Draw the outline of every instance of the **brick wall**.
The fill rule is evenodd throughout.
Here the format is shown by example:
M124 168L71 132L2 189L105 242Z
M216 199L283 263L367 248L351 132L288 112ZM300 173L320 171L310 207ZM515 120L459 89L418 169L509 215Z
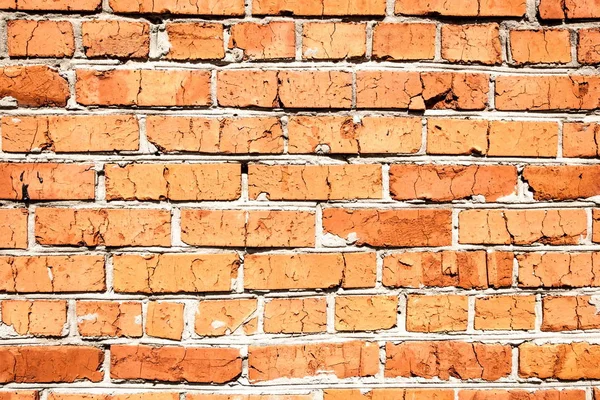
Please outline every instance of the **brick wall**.
M600 400L600 123L600 0L87 0L0 0L0 400L594 400Z

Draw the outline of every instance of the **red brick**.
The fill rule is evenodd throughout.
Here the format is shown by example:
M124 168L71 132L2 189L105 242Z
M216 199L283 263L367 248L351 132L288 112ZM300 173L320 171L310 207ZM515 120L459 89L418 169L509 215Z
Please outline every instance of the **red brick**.
M334 235L358 246L393 247L422 246L445 246L451 244L451 214L449 210L424 209L406 210L349 209L335 208L323 209L323 225L324 233Z
M340 332L347 331L372 331L390 329L396 326L398 310L398 296L386 296L368 295L366 296L338 296L335 300L335 329Z
M142 322L142 304L138 302L96 301L77 301L76 306L77 320L78 330L81 336L86 337L141 337L143 333Z
M184 327L184 304L172 302L159 302L153 301L148 304L146 323L145 326L146 334L152 337L175 340L181 340Z
M549 252L545 253L523 253L517 255L518 265L519 286L526 288L534 288L581 287L590 286L595 287L600 286L600 253L593 252L587 252L583 253L577 252Z
M28 244L27 222L28 216L28 210L19 208L11 209L2 208L4 209L0 209L0 248L12 248L23 249L27 248Z
M431 296L419 295L409 295L407 300L406 321L406 329L410 332L435 332L464 331L467 329L468 317L468 299L466 296L454 295L435 295Z
M137 0L133 2L130 0L109 0L109 4L112 10L116 13L144 13L163 14L168 13L172 14L193 15L197 15L236 16L244 15L244 0L230 0L226 1L218 0L191 0L183 2L176 0Z
M26 107L64 107L69 97L69 90L67 80L59 75L58 71L49 67L40 65L34 65L30 66L8 66L0 69L0 98L9 97L14 98L19 106Z
M593 222L592 241L595 243L600 243L600 209L594 209L592 214Z
M571 54L570 31L565 29L544 29L542 30L512 30L510 33L510 41L512 60L519 65L525 64L546 63L568 63L572 61Z
M570 157L593 158L600 157L600 148L598 144L600 141L600 124L594 123L565 123L563 126L563 157Z
M302 38L302 49L303 59L349 59L364 58L366 54L366 24L362 23L324 22L326 23L313 22L303 24Z
M258 322L256 314L258 304L256 299L232 299L230 300L206 300L200 301L195 319L195 331L198 335L207 336L221 336L244 332L247 336L256 333Z
M164 58L174 60L199 60L222 59L225 55L223 39L223 25L216 23L171 23L166 25L166 31L170 45L168 52Z
M87 57L94 58L112 57L119 58L147 58L149 54L150 34L150 29L149 24L141 22L133 22L118 20L107 21L103 20L98 20L94 21L84 21L81 26L84 51Z
M600 4L595 0L541 0L539 6L539 12L542 19L575 19L600 18Z
M64 21L44 21L22 20L12 20L7 23L8 51L9 57L53 57L60 58L73 56L75 48L73 28L70 22Z
M598 357L600 357L600 346L584 342L575 342L563 344L550 344L536 345L532 343L525 343L519 346L519 376L523 378L534 378L547 379L549 378L570 381L596 379L600 376L600 366L597 362Z
M580 29L578 32L578 42L577 47L578 61L583 64L596 64L600 63L600 46L597 44L600 43L600 29L595 29L592 28L588 29Z
M454 391L450 389L411 389L389 388L378 388L366 391L361 389L328 389L324 390L324 400L373 400L396 399L416 400L419 399L442 400L454 400Z
M243 70L228 70L218 71L217 76L217 97L219 105L225 107L249 107L272 108L278 106L278 72L273 70L261 70L245 69Z
M475 305L475 329L482 330L531 330L535 328L535 307L536 301L535 296L490 296L486 297L476 298Z
M352 104L352 76L349 72L341 71L282 71L278 73L278 79L280 83L278 93L278 97L282 107L289 108L330 108L334 109L351 108Z
M502 45L500 41L499 28L499 24L493 23L492 24L470 25L446 25L442 26L441 35L441 53L443 58L451 62L477 62L489 65L496 65L502 63Z
M295 24L290 21L271 21L265 23L243 22L233 25L230 30L230 40L228 44L228 49L238 49L242 51L242 60L293 59L295 56Z
M578 166L562 165L560 166L525 166L523 173L523 177L529 185L535 199L543 201L547 200L552 201L572 200L600 195L600 166Z
M35 231L37 242L44 245L96 246L103 245L111 247L126 246L170 246L171 240L170 212L163 210L135 209L80 209L58 208L38 208L36 212Z
M324 0L320 1L308 0L257 0L253 3L252 12L253 15L287 15L310 16L336 16L359 15L374 15L383 16L385 13L386 4L385 0Z
M265 304L264 315L264 331L267 333L312 333L325 332L327 323L327 306L325 297L318 298L290 298L272 299Z
M46 0L4 0L1 4L0 9L16 9L26 11L83 11L85 12L96 11L101 8L101 0L82 0L75 2L68 0L54 0L50 1Z
M110 375L112 379L123 380L135 380L139 379L153 381L203 383L226 383L234 380L242 373L242 361L239 350L231 348L208 347L204 348L196 347L177 347L173 346L155 347L144 345L114 345L110 347L111 361Z
M543 320L541 328L542 331L562 331L600 329L600 316L598 315L597 296L548 296L543 298Z
M554 122L522 121L490 121L488 137L489 141L488 156L505 156L528 157L556 157L558 149L558 124Z
M63 336L63 332L67 321L67 302L59 300L50 300L46 301L42 300L31 301L27 300L5 300L0 302L2 314L2 323L14 329L18 335L49 336L59 337Z
M22 390L18 391L0 391L0 400L39 400L39 392L33 391L27 391Z
M460 390L458 394L458 400L585 400L586 394L584 390L553 390L555 389L529 391L518 389L513 390Z
M435 56L436 27L434 24L418 23L379 23L374 27L373 34L373 57L382 60L432 60Z
M477 16L482 17L492 17L507 16L522 17L526 12L526 0L507 0L499 2L494 0L469 0L450 2L443 0L432 0L424 2L416 2L413 0L396 0L395 10L396 14L416 15L433 15L473 17Z

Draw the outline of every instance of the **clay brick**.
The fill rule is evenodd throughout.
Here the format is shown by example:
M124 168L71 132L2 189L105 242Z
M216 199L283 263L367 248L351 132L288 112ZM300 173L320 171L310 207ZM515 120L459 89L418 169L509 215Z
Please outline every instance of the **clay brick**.
M67 305L66 301L56 300L38 300L34 301L24 300L5 300L0 303L2 314L2 323L12 328L19 335L47 336L62 337L67 319Z
M273 211L253 210L248 212L240 210L205 210L183 209L181 213L181 238L185 243L198 246L241 247L314 247L315 233L315 218L314 213L305 211Z
M279 86L278 95L281 106L287 108L314 108L333 109L352 108L353 87L352 78L351 73L344 71L284 71L278 73Z
M536 301L535 296L490 296L475 299L475 329L482 330L531 330L535 328L535 307Z
M147 255L116 255L113 260L114 266L114 292L129 293L183 293L206 292L227 292L232 290L232 279L236 278L239 265L239 256L234 253L225 253L221 254L169 254Z
M372 331L390 329L396 326L397 320L398 296L378 296L368 295L366 296L338 296L335 300L335 329L340 332L345 331Z
M570 157L593 158L600 157L600 148L598 144L600 141L600 124L594 123L565 123L563 126L563 157Z
M22 107L64 107L69 97L69 90L67 80L59 75L58 71L49 67L40 65L34 65L30 66L8 66L0 69L0 98L11 97L15 99L17 104Z
M233 25L230 29L230 39L228 45L228 49L238 49L242 51L242 60L249 60L293 59L295 56L295 24L290 21L271 21L265 23L243 22Z
M366 23L320 22L310 22L303 24L302 37L302 49L303 59L349 59L364 58L366 54Z
M530 111L551 110L555 111L566 110L593 110L600 107L600 76L566 75L556 75L534 76L528 75L526 76L497 76L496 81L495 105L498 110L507 111Z
M166 59L173 60L201 60L222 59L225 55L223 40L223 25L216 23L169 23L166 27L166 31L170 45L168 52L165 56Z
M466 289L484 289L490 287L501 287L510 286L511 282L506 283L504 279L497 279L496 275L512 277L512 259L507 263L493 263L494 253L487 254L482 251L465 252L445 251L442 252L405 252L386 255L383 262L383 272L382 283L388 287L404 287L411 288L432 287L456 287Z
M139 128L137 119L133 116L127 115L69 116L65 115L57 116L41 116L22 116L12 117L6 116L1 118L2 130L2 149L6 152L36 152L44 150L49 150L59 153L82 152L134 151L139 149Z
M366 391L361 389L328 389L324 390L324 400L374 400L397 399L415 400L419 399L442 400L454 400L454 390L444 389L411 389L389 388L378 388Z
M517 195L517 169L513 166L491 165L478 165L462 166L401 164L390 166L390 189L392 198L396 200L421 200L445 202L449 201L478 198L483 196L484 201L495 202L507 196Z
M8 52L9 57L53 57L57 58L72 57L75 49L73 28L70 22L64 21L44 21L22 20L12 20L7 22Z
M73 255L71 256L24 256L20 257L6 256L0 257L0 292L20 293L100 292L106 290L105 281L104 256Z
M217 97L219 105L225 107L250 107L271 108L278 107L278 72L273 70L261 70L245 69L243 70L228 70L218 71L217 76Z
M257 307L257 299L233 299L231 300L206 300L200 301L195 319L195 331L198 335L207 336L220 336L241 333L248 335L256 333L258 319L256 315Z
M147 58L149 54L150 32L149 24L142 22L133 22L118 20L107 21L101 20L94 21L84 21L81 27L84 52L87 57L92 58L102 58L106 57L123 58Z
M385 14L386 4L385 0L322 0L316 1L294 0L259 0L253 2L252 15L286 15L309 16L322 16L375 15L382 16Z
M153 301L148 304L146 324L146 334L153 337L176 340L181 340L184 326L184 304L171 302L159 302Z
M434 24L422 23L379 23L374 27L373 34L373 46L372 53L374 58L384 60L433 60L435 56L436 27Z
M600 42L600 29L595 29L592 28L588 29L580 29L578 32L578 42L577 47L578 61L583 64L596 64L600 63Z
M495 23L490 24L472 25L443 25L441 32L442 47L441 52L443 58L451 62L476 62L488 65L499 65L502 61L502 46L500 40L499 29L499 25Z
M600 4L595 0L541 0L539 6L539 12L542 19L575 19L600 18Z
M487 155L489 144L488 140L489 122L484 120L457 119L443 118L431 118L427 120L427 154L434 154L463 155Z
M587 219L585 210L581 209L515 210L497 210L470 210L462 211L459 215L459 243L464 244L506 244L525 245L538 244L557 245L578 244L587 236Z
M98 382L102 381L104 374L101 369L105 353L100 348L81 346L33 346L13 347L5 346L0 348L0 359L3 367L0 371L0 383L71 383L77 381L83 381Z
M525 166L523 173L523 178L528 183L533 195L536 200L554 200L558 201L567 200L572 200L600 195L600 166L578 166L563 165L559 166Z
M19 391L13 391L15 392L7 391L0 391L0 400L39 400L39 392L35 391L27 391L21 390Z
M171 216L169 211L144 209L80 209L58 208L39 208L36 210L35 227L36 241L43 245L97 246L102 245L111 247L128 246L170 246L171 240Z
M515 390L460 390L458 394L458 400L585 400L586 394L584 390L556 390L552 389L546 390L536 390L532 392L524 390L517 389Z
M543 320L541 328L542 331L560 331L583 330L596 329L600 328L600 316L598 315L597 296L549 296L543 298Z
M517 255L518 267L519 286L525 288L535 288L580 287L591 286L595 287L600 286L600 253L584 252L572 252L568 253L562 252L549 252L545 253L525 253Z
M247 254L244 261L244 288L254 290L310 289L322 289L338 287L351 288L359 288L374 287L376 279L376 261L375 252L367 253L340 253L296 254Z
M550 344L536 345L532 343L525 343L519 346L519 376L523 378L556 379L570 381L593 379L600 377L600 365L598 365L597 360L600 355L600 346L584 342L575 342L563 344Z
M510 42L512 59L517 65L542 63L568 63L572 61L571 52L570 31L565 29L545 29L541 30L512 30L510 33Z
M489 90L488 76L484 74L437 72L383 71L358 71L356 75L357 83L356 103L358 108L395 109L421 110L432 109L483 110L487 105L487 94Z
M28 211L22 208L8 209L4 208L0 210L0 248L8 248L25 249L28 245L27 225Z
M210 87L210 72L201 70L142 70L116 69L103 71L86 69L79 69L76 73L76 89L77 101L84 105L113 106L190 106L207 106L211 104Z
M125 165L109 164L105 165L106 185L106 200L161 200L184 201L217 200L234 200L239 198L241 194L241 164L224 163L222 164L129 164Z
M78 301L76 304L77 324L80 335L84 337L141 337L143 333L142 322L142 304L137 302L97 301Z
M324 374L333 375L340 379L352 377L364 377L376 375L379 368L379 348L376 343L356 341L339 343L310 343L299 345L250 346L248 358L249 378L251 382L258 382L271 380L279 378L302 378Z
M81 11L85 12L96 11L101 8L101 0L82 0L75 3L69 0L54 0L50 1L44 0L3 0L0 4L0 9L5 9L29 11Z
M272 299L265 304L264 313L264 331L267 333L314 333L325 332L327 327L327 306L325 297L317 298L290 298Z
M202 383L226 383L234 380L242 373L242 360L238 349L219 347L179 347L173 346L155 347L143 345L114 345L110 347L111 361L110 375L112 379L125 380L134 380L138 379L154 381Z
M270 200L342 200L365 199L382 199L382 171L380 165L272 165L250 164L248 170L249 197L253 200L265 195Z
M417 15L433 15L475 17L498 17L502 16L513 17L522 17L526 12L526 0L507 0L499 2L494 0L469 0L450 2L443 0L432 0L424 2L416 2L412 0L396 0L395 10L396 14Z
M112 10L116 13L142 13L163 14L168 13L172 14L191 15L239 16L244 14L244 0L230 0L226 1L220 0L191 0L183 2L176 0L138 0L134 1L128 0L109 0L109 4Z
M513 284L514 254L510 252L500 251L496 251L492 252L488 252L487 256L488 276L488 282L490 286L496 288L511 287Z
M406 329L410 332L434 332L457 331L464 331L467 329L468 299L466 296L456 295L436 295L432 296L416 295L409 295L407 300L406 323Z
M55 392L49 392L48 397L49 400L179 400L179 393L167 392L149 392L127 393L108 395L110 394L70 394Z
M423 341L419 342L404 342L399 344L387 343L386 348L385 377L420 377L429 379L436 377L442 380L448 380L452 378L464 380L474 379L488 381L494 381L507 376L511 373L511 347L507 345L459 342L455 341L439 341L428 342Z
M592 241L595 243L600 243L600 209L595 209L594 208L592 218L593 216L593 224Z
M325 234L330 234L358 246L391 247L426 246L445 246L451 244L451 214L449 210L428 209L396 210L357 209L328 208L323 211L323 228Z
M274 395L270 394L266 395L256 394L212 394L188 393L186 396L186 400L311 400L313 399L312 395Z
M289 153L305 153L360 154L378 153L416 153L421 147L422 124L420 118L402 117L363 117L360 122L354 122L351 117L333 116L292 116L288 123L289 145Z
M29 201L44 200L93 200L95 196L95 172L92 164L67 164L45 163L0 163L0 199Z

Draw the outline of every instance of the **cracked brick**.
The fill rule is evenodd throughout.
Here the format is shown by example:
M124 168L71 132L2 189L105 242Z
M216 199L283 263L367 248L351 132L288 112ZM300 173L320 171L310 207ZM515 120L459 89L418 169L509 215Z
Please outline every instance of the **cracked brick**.
M84 337L98 338L103 337L123 337L134 338L143 336L142 317L142 304L138 302L95 301L77 301L76 305L77 325L79 334Z
M594 123L584 123L570 122L563 125L563 157L594 158L600 157L600 149L599 145L600 141L600 124Z
M218 23L171 23L166 25L166 31L170 46L165 58L171 60L217 60L222 59L225 55L223 40L223 25Z
M184 327L184 304L172 302L161 302L153 301L148 304L146 323L145 326L146 334L152 337L175 340L181 340Z
M406 329L410 332L440 332L463 331L467 330L468 308L468 300L467 296L457 295L409 295L407 300L406 313Z
M88 12L100 10L102 0L79 0L76 2L69 0L54 0L50 1L44 0L4 0L0 5L0 9L18 10L27 11L79 11Z
M97 20L99 21L84 21L81 27L83 48L86 56L90 58L104 58L109 57L120 58L143 59L148 58L149 54L150 36L150 27L148 23L140 22L132 22L119 20L109 21Z
M8 248L23 249L27 248L28 242L27 226L28 210L20 208L10 209L4 208L0 210L0 248Z
M63 300L38 300L34 301L26 300L5 300L0 302L0 306L2 313L2 323L13 328L20 335L59 337L63 336L63 331L67 318L67 303Z
M252 3L252 15L285 15L308 16L345 16L349 15L354 16L366 15L381 16L385 15L386 4L385 0L313 0L309 1L303 0L257 0Z
M272 299L265 304L264 315L264 331L267 333L318 333L326 331L327 319L327 306L325 297L320 297L316 298L290 298Z
M543 29L539 30L510 30L510 49L513 61L518 65L544 63L555 63L562 64L572 62L571 54L570 31L566 29Z
M435 24L425 23L381 23L376 24L373 30L373 47L372 52L374 58L382 60L433 60L435 56L436 28Z
M324 400L373 400L396 399L420 399L443 400L454 400L454 390L446 389L412 389L390 388L377 388L372 390L354 389L324 389Z
M398 310L398 296L377 296L369 295L367 296L338 296L335 300L335 328L337 332L352 331L373 331L390 329L396 326Z
M600 63L600 29L596 28L592 28L588 29L578 29L578 40L577 47L578 61L583 64L587 64L591 65Z
M7 22L7 37L8 53L10 57L53 57L60 58L73 56L75 49L75 45L73 28L70 22L64 21L42 21L20 20L12 20Z
M203 300L199 303L195 318L195 331L198 335L205 336L221 336L242 333L246 335L251 335L257 332L258 318L256 314L257 308L257 299L229 299L227 300Z
M329 23L311 22L303 25L302 53L305 60L324 59L330 60L334 59L349 59L364 58L366 54L366 23L350 23L337 22Z
M502 61L502 46L500 40L499 25L495 23L490 24L472 25L443 25L441 32L441 50L442 58L451 62L466 62L464 63L476 62L488 65L499 65Z
M509 390L477 390L470 389L466 390L460 390L458 393L458 400L545 400L585 400L586 396L586 392L584 390L574 389L570 390L564 389L540 389L533 391L528 391L519 389Z
M165 14L186 15L229 16L239 16L244 14L244 0L191 0L187 1L171 0L109 0L109 5L115 13L122 13Z
M562 344L546 344L538 345L531 343L524 343L519 346L519 376L523 378L556 379L567 381L572 381L596 379L600 376L600 367L597 362L598 357L600 357L600 346L584 342L573 342Z
M518 271L519 287L528 288L576 288L590 286L595 287L600 286L600 280L595 277L600 278L600 253L592 252L549 252L545 253L524 253L516 255L518 263Z
M600 4L595 0L541 0L539 4L539 13L542 19L546 19L550 20L557 19L577 19L600 18Z
M600 166L580 166L563 165L559 166L525 166L523 173L523 178L529 185L535 199L542 201L558 201L582 199L600 195Z
M265 23L243 22L235 24L230 28L230 39L228 45L229 50L242 50L242 60L260 60L291 59L295 58L295 46L296 42L295 31L295 24L290 21L270 21Z
M535 308L536 300L535 296L488 296L475 299L475 329L482 330L533 330L535 327Z
M598 314L598 298L595 296L546 296L542 298L543 318L541 329L542 331L551 332L579 330L588 330L600 328L600 317Z
M0 69L0 98L9 97L14 98L19 106L26 107L64 107L69 97L69 90L67 80L59 75L58 71L47 66L39 65L33 65L29 66L8 66Z

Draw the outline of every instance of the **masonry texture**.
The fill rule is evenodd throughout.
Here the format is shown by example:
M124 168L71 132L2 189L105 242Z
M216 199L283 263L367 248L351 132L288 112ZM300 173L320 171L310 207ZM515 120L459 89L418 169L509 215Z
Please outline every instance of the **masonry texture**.
M600 400L600 0L0 0L0 400Z

